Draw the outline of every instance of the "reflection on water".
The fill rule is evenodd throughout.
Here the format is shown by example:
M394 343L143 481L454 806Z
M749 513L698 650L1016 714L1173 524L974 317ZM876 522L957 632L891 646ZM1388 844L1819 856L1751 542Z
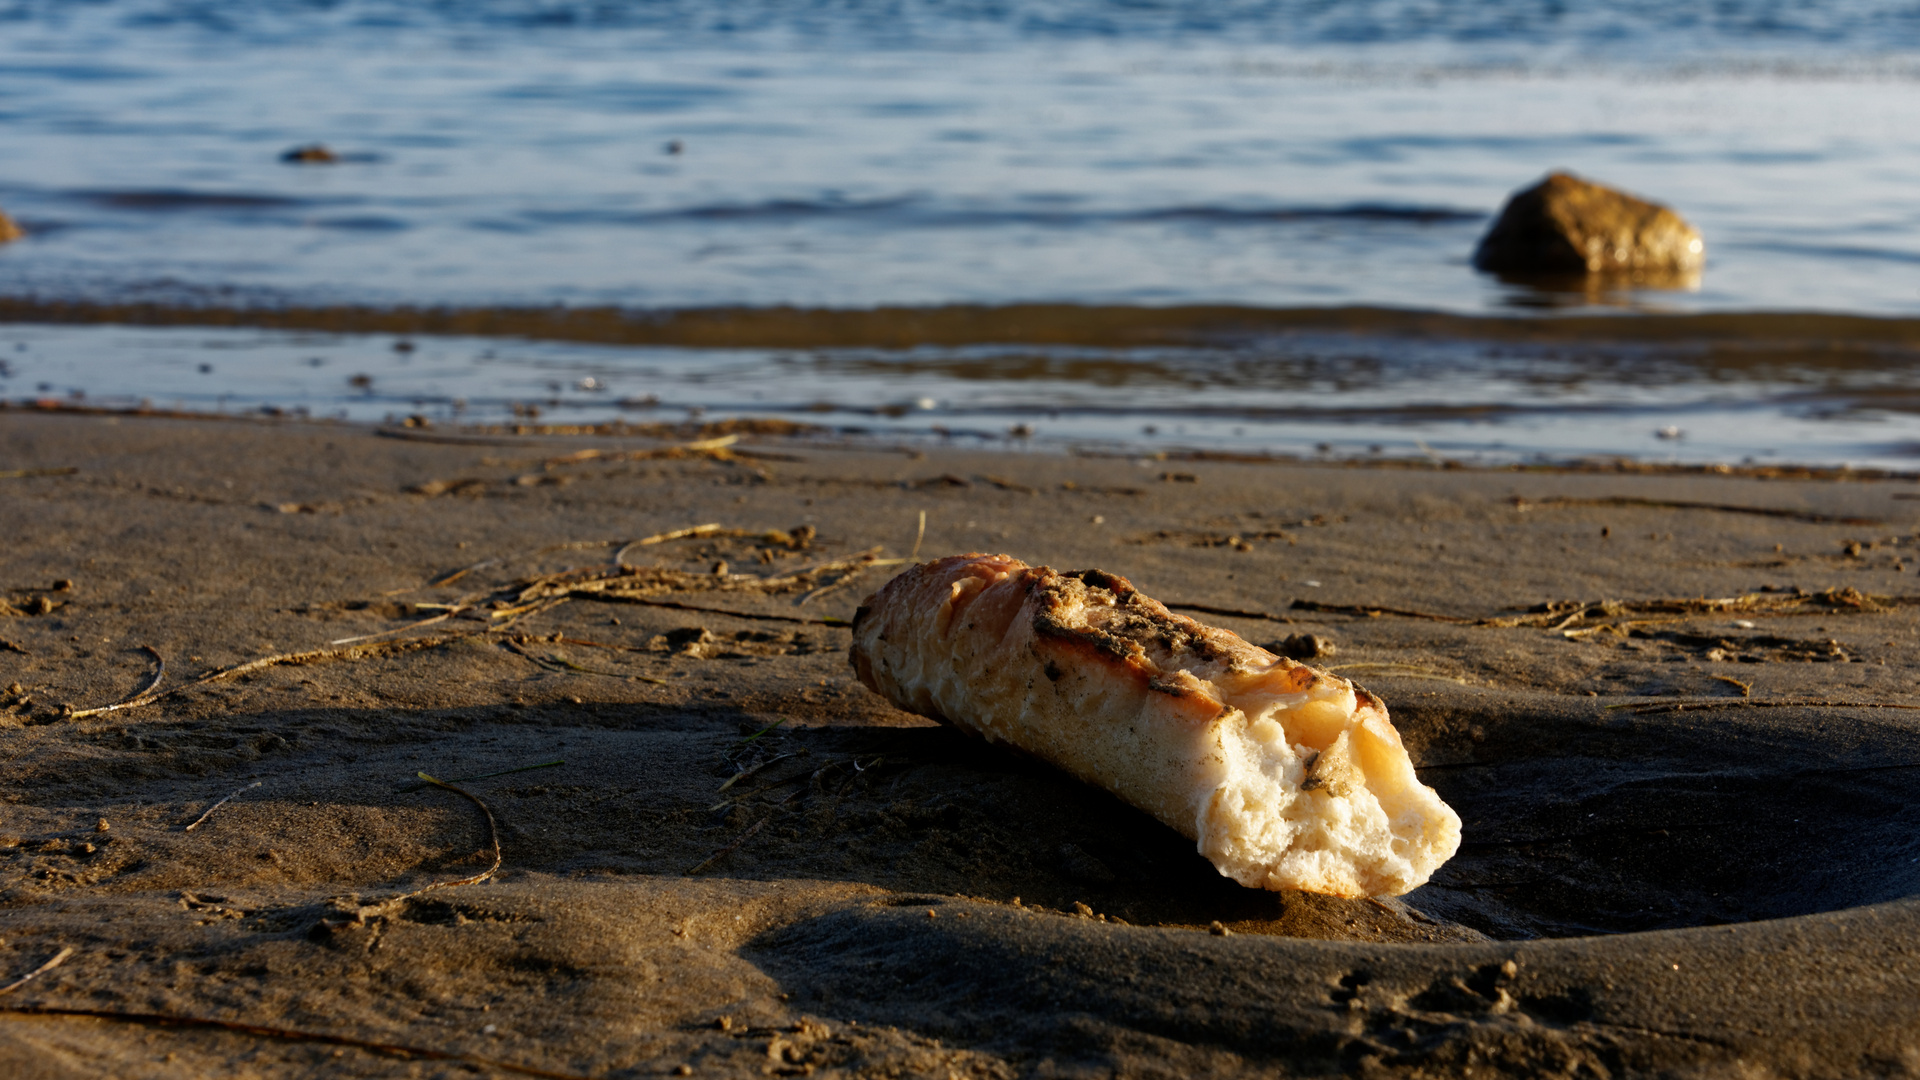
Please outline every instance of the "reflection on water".
M1701 270L1659 271L1642 269L1626 272L1545 275L1501 272L1490 275L1506 288L1500 299L1501 306L1524 310L1571 310L1583 308L1609 308L1624 311L1668 312L1680 306L1672 293L1700 293L1705 276Z

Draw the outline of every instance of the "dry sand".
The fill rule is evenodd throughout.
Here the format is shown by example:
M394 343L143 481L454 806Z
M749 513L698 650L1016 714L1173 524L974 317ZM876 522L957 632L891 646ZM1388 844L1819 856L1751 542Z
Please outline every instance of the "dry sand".
M1915 654L1920 485L1872 482L1116 460L842 447L751 437L729 452L546 462L577 450L659 448L636 438L397 439L356 427L14 412L0 413L0 988L71 948L63 963L0 995L0 1055L14 1076L1276 1075L1815 1076L1920 1074L1920 757ZM1122 573L1165 602L1257 614L1196 614L1261 643L1312 633L1338 647L1322 660L1387 700L1423 774L1466 818L1464 850L1424 890L1385 903L1254 892L1225 881L1178 836L1102 793L889 707L852 680L841 619L898 564L872 564L835 589L849 557L909 555L925 511L921 556L978 550ZM512 613L526 581L574 567L596 588L626 541L709 522L756 535L677 539L624 551L653 605L544 587L561 605ZM408 626L464 603L479 606L348 652L188 685L229 665ZM496 820L503 866L489 881L408 893L488 869L490 827L477 804L413 778L470 776L559 760L563 764L463 782ZM158 656L167 664L157 700L89 716L150 683ZM1754 594L1738 611L1655 601Z

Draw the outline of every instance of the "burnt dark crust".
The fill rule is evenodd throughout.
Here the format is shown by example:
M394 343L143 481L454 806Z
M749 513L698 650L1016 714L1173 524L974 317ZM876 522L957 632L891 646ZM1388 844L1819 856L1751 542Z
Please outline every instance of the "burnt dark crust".
M1177 681L1157 677L1150 680L1147 685L1148 690L1179 698L1195 696L1195 691Z
M1034 617L1033 626L1036 637L1055 641L1072 648L1087 649L1123 662L1130 662L1143 655L1144 650L1138 642L1106 631L1070 626L1051 613L1043 611Z
M1027 589L1042 601L1032 623L1036 636L1084 649L1089 647L1101 654L1126 662L1141 659L1150 646L1200 662L1235 661L1237 655L1217 642L1207 628L1186 617L1169 612L1163 605L1138 592L1125 577L1095 568L1058 573L1040 567ZM1071 625L1058 614L1072 607L1109 606L1112 612L1099 627ZM1112 598L1093 595L1102 591Z
M1129 580L1119 575L1095 568L1077 571L1068 571L1061 577L1078 580L1090 588L1104 589L1114 594L1117 600L1124 602L1138 593Z

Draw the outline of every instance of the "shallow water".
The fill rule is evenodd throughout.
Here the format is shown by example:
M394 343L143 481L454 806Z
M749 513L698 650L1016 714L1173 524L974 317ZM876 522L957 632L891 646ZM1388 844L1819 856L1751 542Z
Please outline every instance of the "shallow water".
M7 326L5 371L34 395L93 403L247 413L262 407L370 422L419 414L436 423L667 421L745 415L775 417L878 437L1050 451L1124 452L1161 447L1298 456L1436 458L1491 464L1620 456L1675 463L1816 463L1912 471L1920 461L1920 368L1792 350L1498 342L1307 332L1219 347L929 346L909 349L644 347L493 337L364 335L226 328Z
M1820 310L1920 316L1920 134L1910 122L1920 78L1920 14L1894 3L1617 5L1582 12L1515 0L1447 7L1406 3L1125 4L1107 0L973 4L205 2L0 3L0 203L30 234L0 250L0 296L171 305L612 305L635 309L792 305L805 309L1051 301L1137 306L1225 303L1277 309L1362 304L1471 313ZM133 342L171 336L21 329L43 345L13 354L0 397L52 391L356 411L417 399L504 403L591 368L728 373L665 378L658 396L709 410L760 408L717 385L751 381L765 400L822 397L860 410L928 396L954 411L944 423L1003 430L1035 399L1060 439L1151 442L1174 430L1198 444L1254 447L1456 445L1462 451L1893 460L1912 439L1896 415L1824 397L1822 376L1608 383L1619 369L1525 379L1475 345L1374 363L1374 396L1272 399L1299 362L1340 370L1350 345L1295 342L1283 360L1243 349L1108 357L1133 375L1114 383L996 379L991 364L958 381L920 352L874 361L854 380L837 352L772 363L674 352L558 362L545 349L501 343L488 367L450 369L387 400L283 376L278 344L240 362L229 340L216 389ZM1710 263L1697 290L1557 293L1500 282L1467 266L1472 246L1507 193L1561 166L1673 203L1706 234ZM1294 409L1289 421L1190 422L1221 407ZM332 165L286 165L283 150L320 141L344 156ZM106 351L88 365L53 360L55 338ZM1074 372L1079 341L1050 343L1040 363ZM789 390L778 375L795 362L823 382ZM1482 412L1473 421L1431 419L1446 408ZM1647 441L1671 425L1690 437Z

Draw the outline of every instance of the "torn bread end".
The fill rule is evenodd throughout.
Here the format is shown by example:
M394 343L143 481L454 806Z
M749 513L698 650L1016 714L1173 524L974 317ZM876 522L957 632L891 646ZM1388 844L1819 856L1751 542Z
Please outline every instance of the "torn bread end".
M1268 706L1249 716L1236 708L1217 725L1222 774L1198 811L1195 831L1198 848L1223 874L1247 886L1275 889L1291 888L1348 897L1402 894L1420 885L1457 850L1461 819L1430 789L1419 783L1395 729L1367 694L1356 695L1343 681L1324 676L1324 694L1291 707Z

